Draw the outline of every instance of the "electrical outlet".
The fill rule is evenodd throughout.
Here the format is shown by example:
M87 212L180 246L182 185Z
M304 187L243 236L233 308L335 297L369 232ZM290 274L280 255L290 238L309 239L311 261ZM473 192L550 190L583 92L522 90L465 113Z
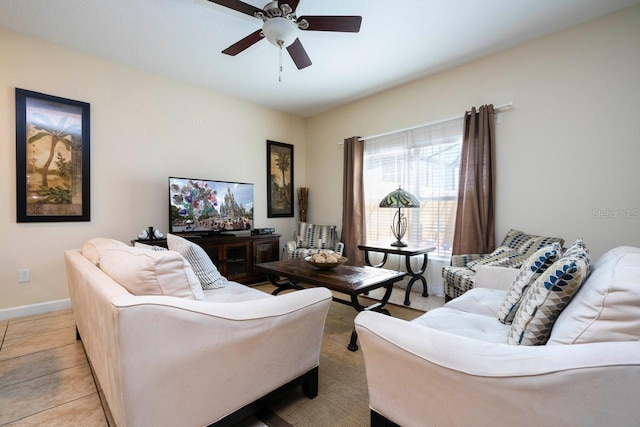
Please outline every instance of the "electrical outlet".
M21 283L30 282L30 270L28 269L19 269L18 272L18 282Z

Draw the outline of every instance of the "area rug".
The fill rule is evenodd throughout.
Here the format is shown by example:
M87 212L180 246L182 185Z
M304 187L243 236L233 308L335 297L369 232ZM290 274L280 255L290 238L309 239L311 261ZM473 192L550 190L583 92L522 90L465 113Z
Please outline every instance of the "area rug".
M270 427L317 427L340 426L350 427L369 426L370 420L369 403L362 351L350 352L347 347L357 313L352 307L338 303L332 302L325 326L320 358L319 381L319 395L312 400L304 396L300 388L294 390L256 415L263 423ZM423 311L389 303L386 307L394 317L411 320L423 314ZM263 284L255 287L267 293L276 288L269 284Z

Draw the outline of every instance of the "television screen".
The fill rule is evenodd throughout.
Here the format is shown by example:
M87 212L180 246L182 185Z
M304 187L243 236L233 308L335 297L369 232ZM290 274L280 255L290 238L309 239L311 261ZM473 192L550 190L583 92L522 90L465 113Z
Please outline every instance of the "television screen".
M170 177L169 182L170 211L169 216L169 229L171 233L177 234L181 233L212 234L230 231L249 230L253 228L253 203L254 185L249 183Z

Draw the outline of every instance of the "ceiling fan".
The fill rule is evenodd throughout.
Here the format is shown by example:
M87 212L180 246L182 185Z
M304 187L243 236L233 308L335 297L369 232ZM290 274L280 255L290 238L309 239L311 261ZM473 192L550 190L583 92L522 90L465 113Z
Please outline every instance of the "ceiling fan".
M298 18L295 12L300 0L283 0L271 1L262 10L239 0L208 0L211 2L263 20L263 27L225 49L221 52L233 57L264 38L281 49L285 47L298 69L303 69L313 64L298 38L298 30L314 31L359 32L362 20L362 16L303 16Z

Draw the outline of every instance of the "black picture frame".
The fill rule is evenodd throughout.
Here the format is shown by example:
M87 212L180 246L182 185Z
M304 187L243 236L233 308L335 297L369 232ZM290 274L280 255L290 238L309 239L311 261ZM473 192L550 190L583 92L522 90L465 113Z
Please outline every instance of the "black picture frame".
M294 217L293 200L294 194L293 190L294 186L294 157L293 152L294 146L290 144L267 140L267 218L288 217Z
M44 222L90 221L90 103L83 102L17 88L15 92L16 114L16 159L17 223Z

